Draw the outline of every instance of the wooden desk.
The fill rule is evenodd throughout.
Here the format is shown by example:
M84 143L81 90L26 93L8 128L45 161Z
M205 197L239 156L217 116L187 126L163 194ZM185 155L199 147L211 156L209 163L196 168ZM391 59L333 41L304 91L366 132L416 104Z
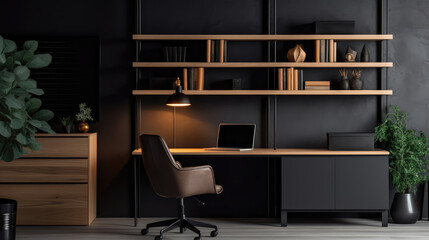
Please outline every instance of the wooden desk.
M328 180L336 179L333 175L338 175L338 180L342 183L352 185L357 182L365 182L366 184L357 185L352 189L361 189L362 194L352 194L351 196L356 199L360 196L365 196L367 189L371 189L369 185L373 185L371 177L365 177L368 173L367 168L373 172L373 178L380 177L376 180L380 185L375 192L380 192L380 199L388 198L388 182L388 158L389 152L378 148L374 151L330 151L326 149L310 149L304 148L296 149L282 148L278 149L266 148L258 148L248 151L219 151L207 150L203 148L169 148L170 152L176 156L242 156L253 157L262 156L266 157L270 156L279 158L283 165L288 167L282 170L282 182L285 174L293 178L303 177L306 179L312 179L307 187L308 206L311 210L312 199L318 199L317 194L322 195L324 194L313 190L314 186L313 182L327 182L326 186L316 186L323 191L332 192L336 191L339 193L335 197L340 200L345 190L340 189L334 190L333 186L340 185ZM303 199L290 199L284 196L296 196L295 189L301 189L300 186L294 186L296 181L288 180L291 185L282 190L282 201L284 200L285 204L282 203L282 226L286 226L287 220L287 212L294 211L297 207L290 204L288 201L303 203ZM135 210L135 226L137 226L137 221L139 216L140 202L140 175L141 149L137 149L132 152L134 158ZM353 169L342 169L343 162L356 162L356 159L362 159L363 165L359 163L355 166L358 172L362 174L362 179L358 179L353 176L349 179L341 175L341 172L351 172L347 175L353 175ZM387 226L387 207L377 205L374 209L365 209L372 211L382 212L383 226ZM337 211L338 210L332 207L333 199L326 199L325 204L328 206L322 206L322 209ZM356 206L346 206L341 210L346 210L350 209L355 210ZM335 173L335 165L338 160L338 171ZM379 167L377 170L372 170L374 164ZM380 176L378 172L381 164L382 173ZM292 189L292 194L287 193L288 189ZM309 168L310 165L317 166L316 168ZM302 173L301 168L308 169ZM315 210L319 211L318 206L316 206ZM304 176L309 171L310 175Z
M283 156L306 155L326 155L330 156L335 155L389 155L388 151L380 149L376 149L375 151L330 151L326 149L315 149L299 148L295 149L283 148L274 149L270 148L255 148L254 150L244 151L219 151L207 150L203 148L169 148L170 152L174 155L183 155L190 156L194 155L199 156L209 156L213 155L216 156L220 155L229 156ZM141 149L137 149L132 152L132 156L137 156L141 155Z

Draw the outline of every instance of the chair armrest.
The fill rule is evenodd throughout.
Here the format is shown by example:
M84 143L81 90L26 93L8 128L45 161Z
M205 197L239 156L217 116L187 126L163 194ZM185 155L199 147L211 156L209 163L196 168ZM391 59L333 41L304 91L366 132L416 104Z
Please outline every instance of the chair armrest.
M191 196L203 194L216 194L216 188L214 172L211 166L207 165L202 166L192 167L187 167L179 169L180 172L178 180L179 182L180 190L182 197L186 197Z

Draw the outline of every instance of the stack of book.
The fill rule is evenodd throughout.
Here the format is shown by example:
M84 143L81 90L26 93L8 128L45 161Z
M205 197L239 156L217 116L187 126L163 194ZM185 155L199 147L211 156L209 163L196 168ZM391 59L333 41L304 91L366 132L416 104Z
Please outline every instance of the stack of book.
M209 62L227 62L227 41L225 40L207 40L207 57L206 61Z
M315 40L315 55L314 53L315 58L315 62L337 62L337 43L332 40Z
M204 68L184 68L183 71L183 89L186 90L204 90Z
M330 81L305 81L305 90L330 90Z
M292 68L278 68L278 90L302 90L304 89L303 82L303 70L300 70Z

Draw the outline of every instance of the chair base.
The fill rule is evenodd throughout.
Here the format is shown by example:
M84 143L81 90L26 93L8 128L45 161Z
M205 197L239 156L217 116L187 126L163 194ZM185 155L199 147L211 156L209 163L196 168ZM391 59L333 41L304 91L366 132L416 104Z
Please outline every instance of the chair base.
M155 240L162 240L163 234L167 232L175 229L180 227L180 233L183 233L187 229L199 235L193 239L196 240L201 240L201 231L196 227L202 227L215 229L210 234L211 237L216 237L218 234L218 229L216 225L210 224L189 219L187 219L184 213L184 207L183 198L178 198L179 211L179 217L174 219L166 220L158 222L152 223L147 224L146 228L142 229L141 232L142 235L146 235L150 228L157 227L165 227L161 229L158 236L155 236Z

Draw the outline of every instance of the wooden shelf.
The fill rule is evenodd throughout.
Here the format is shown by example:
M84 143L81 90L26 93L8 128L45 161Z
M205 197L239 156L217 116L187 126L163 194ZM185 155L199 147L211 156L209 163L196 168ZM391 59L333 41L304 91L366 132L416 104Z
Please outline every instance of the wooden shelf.
M297 90L291 91L287 90L185 90L184 93L188 95L392 95L394 91L390 90ZM174 93L174 90L133 90L133 95L170 95Z
M225 63L214 62L208 63L210 62L133 62L133 67L146 68L186 68L191 67L214 68L266 68L283 67L306 68L376 68L393 67L393 63L391 62L326 62L321 63L311 62L298 63L294 62L223 62Z
M389 34L367 34L345 35L309 35L267 35L190 35L177 35L155 34L133 34L133 40L243 40L247 41L254 40L252 41L275 40L317 40L321 39L344 40L375 40L373 41L389 40L393 39L393 35Z

